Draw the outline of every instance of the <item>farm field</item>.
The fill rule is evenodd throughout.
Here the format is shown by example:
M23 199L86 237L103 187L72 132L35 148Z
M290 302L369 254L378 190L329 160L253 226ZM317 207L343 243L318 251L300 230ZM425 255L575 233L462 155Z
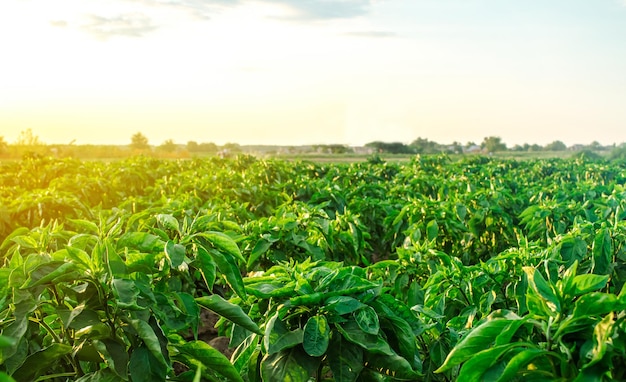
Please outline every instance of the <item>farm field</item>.
M448 156L416 156L402 162L387 162L379 158L351 163L327 163L265 159L244 155L229 159L212 158L173 160L138 157L111 162L40 158L0 162L0 381L422 381L609 381L626 379L626 186L626 164L580 158L515 160L474 156L452 161ZM231 356L201 340L201 311L218 315L218 336L228 338Z

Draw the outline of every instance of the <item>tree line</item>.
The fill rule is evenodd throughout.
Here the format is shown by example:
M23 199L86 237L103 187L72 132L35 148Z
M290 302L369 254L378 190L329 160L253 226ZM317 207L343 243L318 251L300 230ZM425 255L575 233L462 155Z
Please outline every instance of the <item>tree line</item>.
M564 142L557 140L545 145L531 144L519 144L509 147L497 136L487 136L479 144L471 141L464 144L457 141L448 144L444 144L419 137L410 143L375 141L367 143L364 148L357 148L342 144L321 144L297 147L287 146L276 152L299 153L307 152L335 154L364 153L409 154L460 154L471 153L486 154L500 152L541 152L550 151L554 152L567 150L578 151L588 150L592 152L605 151L610 152L609 157L626 157L626 142L619 145L602 146L599 142L595 141L587 145L575 145L568 147ZM59 154L61 150L67 156L89 154L84 150L89 150L92 155L86 156L109 157L122 157L134 153L154 152L158 154L168 156L202 154L227 155L246 151L238 143L227 143L223 145L218 145L212 142L205 142L189 141L185 144L178 144L172 139L168 139L157 145L151 145L148 138L141 131L133 134L127 147L116 145L85 145L75 146L73 141L66 145L45 145L31 129L21 131L13 145L9 143L0 135L0 155L5 156L18 153L25 154L42 155ZM10 151L11 146L16 149Z

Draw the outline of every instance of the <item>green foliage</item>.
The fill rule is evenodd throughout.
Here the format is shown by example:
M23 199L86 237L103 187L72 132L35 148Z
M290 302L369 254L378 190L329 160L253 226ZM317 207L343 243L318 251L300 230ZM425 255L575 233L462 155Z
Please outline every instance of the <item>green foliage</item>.
M376 160L338 165L260 160L250 156L168 161L143 157L108 163L34 157L0 163L0 380L245 380L428 380L623 380L626 349L623 315L626 308L626 173L621 163L590 159L511 161L478 156L455 161L443 156L417 156L403 165ZM222 317L217 325L220 335L228 336L235 352L231 360L198 339L201 309L208 309Z

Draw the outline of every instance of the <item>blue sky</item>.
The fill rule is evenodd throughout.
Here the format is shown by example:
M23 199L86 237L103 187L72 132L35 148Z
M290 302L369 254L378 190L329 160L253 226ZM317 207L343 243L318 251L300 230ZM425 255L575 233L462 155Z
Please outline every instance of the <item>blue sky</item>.
M252 144L290 144L341 143L359 145L375 140L411 142L419 136L442 143L480 141L486 136L499 135L507 144L563 142L568 144L598 142L605 144L626 142L626 1L620 0L214 0L3 0L0 6L0 42L4 56L0 69L0 135L11 143L23 129L31 128L46 143L128 143L132 134L140 130L155 145L165 140Z

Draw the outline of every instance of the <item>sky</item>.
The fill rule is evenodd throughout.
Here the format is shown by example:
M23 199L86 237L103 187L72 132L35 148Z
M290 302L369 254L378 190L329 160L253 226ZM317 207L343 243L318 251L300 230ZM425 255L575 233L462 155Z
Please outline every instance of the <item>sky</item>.
M374 141L410 143L419 137L442 143L480 143L486 136L498 136L509 145L528 143L546 144L559 139L569 145L597 141L605 145L626 141L626 0L58 0L1 0L0 5L0 136L12 144L23 130L30 129L45 143L128 144L134 133L141 132L156 146L168 139L183 144L189 141L220 143L297 145L334 143L360 145Z

